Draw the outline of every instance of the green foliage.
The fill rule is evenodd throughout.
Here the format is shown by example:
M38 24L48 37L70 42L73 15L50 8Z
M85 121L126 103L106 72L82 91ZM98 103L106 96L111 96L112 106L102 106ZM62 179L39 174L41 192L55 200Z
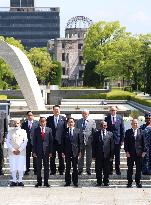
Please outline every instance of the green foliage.
M151 54L150 49L151 51L150 43L151 45L151 34L145 35L135 35L135 36L130 33L126 32L124 27L121 27L119 22L106 22L100 21L100 22L93 24L89 29L85 39L84 54L84 59L86 63L89 63L95 61L96 63L94 72L102 74L110 79L123 79L128 81L129 85L133 87L134 90L136 90L143 87L144 79L144 75L147 69L146 66L148 59Z
M58 61L53 61L53 64L50 71L50 77L49 77L51 80L50 84L51 83L53 85L60 85L61 83L62 69L61 63L57 62Z
M106 99L107 95L106 93L99 93L95 94L91 94L83 95L75 97L75 99Z
M133 91L131 86L125 86L123 90L125 91L132 92Z
M151 56L150 56L147 62L146 69L146 87L145 91L149 94L151 94Z
M131 96L130 100L135 101L133 102L139 103L143 105L151 107L151 100L141 99L143 98L135 97Z
M18 88L18 85L15 78L13 73L8 64L5 63L3 59L0 59L0 88L3 89L14 89ZM6 38L6 39L2 36L0 36L0 39L4 40L8 43L19 48L24 52L27 52L24 49L23 44L22 46L21 41L15 40L15 39L11 37L12 38Z
M0 100L7 100L7 96L5 95L0 95Z
M132 93L126 91L118 90L114 90L112 91L108 93L107 92L107 96L106 99L109 100L130 100L131 96L136 96L134 95L136 94Z
M95 70L96 62L94 61L90 62L88 62L85 67L84 73L83 84L85 86L90 86L99 87L101 82L100 81L100 75L98 73L97 74ZM103 81L102 82L103 84Z

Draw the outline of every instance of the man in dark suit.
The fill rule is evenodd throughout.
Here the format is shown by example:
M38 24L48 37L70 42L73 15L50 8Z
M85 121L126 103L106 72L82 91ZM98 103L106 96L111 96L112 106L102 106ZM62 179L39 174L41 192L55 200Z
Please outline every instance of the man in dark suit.
M1 111L0 114L0 175L4 175L4 173L2 169L3 168L4 160L4 156L3 152L4 146L4 141L6 137L8 130L8 120L6 116L6 113L3 111Z
M133 119L132 124L132 128L127 130L125 134L124 143L124 149L126 153L127 159L127 164L128 168L127 173L127 178L128 182L127 187L132 187L132 184L133 180L132 180L134 161L136 165L135 183L136 182L136 187L141 188L142 186L142 184L140 183L141 177L141 170L142 158L145 156L146 152L146 147L144 141L144 134L142 130L140 129L138 129L138 121L137 119Z
M115 114L117 113L117 108L116 106L112 106L111 108L110 106L110 113L105 119L105 120L107 123L107 130L113 133L114 143L114 145L115 165L116 174L119 175L121 175L120 168L120 149L123 142L124 136L124 127L123 118L119 115ZM110 163L110 174L114 173L113 172L113 159Z
M147 148L145 157L143 158L142 163L142 174L145 175L151 175L151 113L145 113L145 122L147 122L139 127L141 128L139 129L144 130L144 135L146 143L146 148Z
M104 175L103 182L104 186L109 186L109 169L110 161L112 158L114 154L114 148L113 133L106 130L107 126L107 122L103 121L101 121L100 126L100 130L96 131L94 134L94 136L92 148L92 156L95 161L96 165L95 164L96 170L97 186L101 186L102 184L102 170Z
M46 118L44 117L40 117L40 126L36 128L34 132L33 145L33 155L36 159L37 165L37 184L34 186L37 187L42 186L42 179L41 174L42 166L42 162L43 160L44 170L44 186L49 187L51 186L48 184L49 172L49 157L53 156L52 155L52 151L53 141L52 132L51 128L46 127Z
M65 166L64 165L64 158L62 156L62 142L63 134L66 128L66 118L64 116L60 115L60 106L58 105L54 105L53 108L53 116L49 116L47 119L47 127L51 128L52 129L53 141L53 151L52 156L50 160L50 165L51 175L55 175L56 173L56 163L55 165L56 152L58 153L59 163L58 172L59 170L60 175L63 175Z
M74 118L71 117L67 119L68 127L65 132L63 142L63 157L65 154L66 167L65 178L65 182L66 182L65 186L70 186L71 182L71 177L70 173L71 167L71 162L72 164L73 170L72 177L72 181L75 187L78 187L78 171L77 167L78 163L78 159L81 155L81 151L82 139L80 136L80 130L77 128L75 128L75 122Z
M34 121L34 116L32 112L33 111L28 111L27 114L27 119L24 123L23 121L21 128L25 130L26 130L27 134L28 142L27 141L26 152L26 168L25 175L29 175L30 167L30 159L32 151L33 143L34 132L35 128L37 128L39 124L39 122L35 120ZM36 158L34 158L33 161L34 174L36 175Z

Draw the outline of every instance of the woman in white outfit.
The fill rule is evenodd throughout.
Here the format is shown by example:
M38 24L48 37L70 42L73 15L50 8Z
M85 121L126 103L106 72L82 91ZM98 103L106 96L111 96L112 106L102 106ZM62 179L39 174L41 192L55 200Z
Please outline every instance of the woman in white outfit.
M14 186L24 186L23 182L22 181L23 175L26 170L26 148L28 139L27 138L27 134L25 130L20 128L20 120L16 120L15 123L15 127L9 130L6 141L8 149L9 156L10 172L11 170L13 180L12 181L10 185L11 187ZM17 171L18 173L18 184L17 181Z

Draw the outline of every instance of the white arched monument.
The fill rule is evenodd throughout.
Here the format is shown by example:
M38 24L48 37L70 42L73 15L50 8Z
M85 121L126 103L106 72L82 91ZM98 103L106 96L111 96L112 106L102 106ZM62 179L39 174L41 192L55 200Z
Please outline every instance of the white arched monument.
M0 58L1 58L9 65L12 70L17 81L28 106L31 110L45 110L45 106L44 101L42 97L39 85L31 64L29 60L25 54L18 48L14 46L9 44L2 40L0 40Z

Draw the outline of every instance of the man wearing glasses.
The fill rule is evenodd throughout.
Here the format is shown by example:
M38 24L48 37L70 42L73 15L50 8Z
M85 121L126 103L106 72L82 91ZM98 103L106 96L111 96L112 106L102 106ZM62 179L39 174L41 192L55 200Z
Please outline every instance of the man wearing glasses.
M121 175L120 166L120 149L124 139L124 125L122 116L118 115L117 114L117 107L115 106L111 106L110 109L110 113L105 119L106 123L107 121L107 126L108 126L107 130L113 133L114 143L114 147L115 163L115 167L116 173L117 175ZM111 161L110 168L110 174L113 174L113 161Z
M27 114L27 119L24 123L23 121L21 128L25 130L26 130L27 134L28 142L27 141L26 154L26 168L25 175L29 175L30 167L30 159L32 151L33 143L34 132L35 128L37 128L39 124L39 122L35 120L34 121L34 116L32 112L33 111L28 111ZM33 158L33 164L34 172L35 176L37 174L36 171L37 173L36 166L36 158Z

